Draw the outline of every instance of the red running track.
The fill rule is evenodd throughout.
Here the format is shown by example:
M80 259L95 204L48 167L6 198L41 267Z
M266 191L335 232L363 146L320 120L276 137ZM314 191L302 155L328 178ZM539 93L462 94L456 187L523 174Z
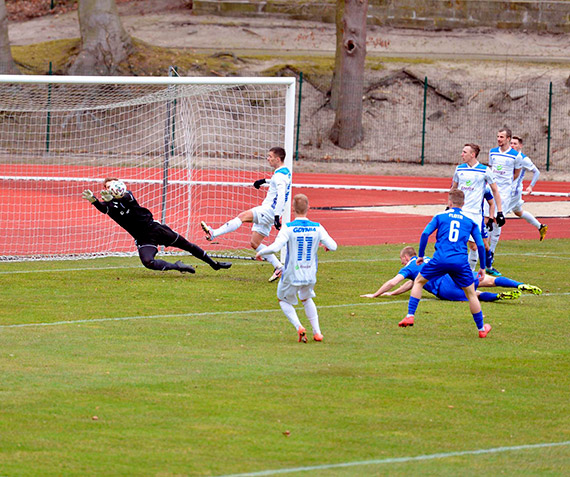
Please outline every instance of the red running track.
M294 184L324 184L393 187L447 189L451 184L451 178L387 176L370 176L327 174L303 174L299 173L294 175L293 193L304 193L309 197L312 210L309 215L313 220L323 223L329 232L340 245L366 245L396 243L418 243L422 231L431 218L426 216L399 213L396 206L393 213L372 212L359 210L358 207L439 204L444 211L447 201L447 193L440 193L393 191L365 191L361 190L300 188ZM548 224L547 238L570 238L570 198L539 196L525 196L525 202L540 202L561 201L568 202L568 213L566 217L536 217L541 221ZM524 220L509 216L501 234L501 240L538 239L538 231ZM570 182L543 182L537 184L534 192L547 192L570 193Z

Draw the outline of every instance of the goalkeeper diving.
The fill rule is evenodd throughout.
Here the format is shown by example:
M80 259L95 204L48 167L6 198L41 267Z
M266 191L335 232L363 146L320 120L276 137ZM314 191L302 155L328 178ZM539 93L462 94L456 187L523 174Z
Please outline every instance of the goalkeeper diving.
M180 261L173 263L155 258L158 252L158 246L175 247L185 251L208 264L213 270L227 269L231 267L231 262L219 262L212 259L203 249L189 241L166 225L155 221L150 210L139 205L132 192L128 191L123 181L116 178L105 178L104 183L105 188L101 193L101 200L97 199L91 190L87 189L82 192L82 198L88 201L101 213L106 214L134 238L141 262L147 268L158 271L177 270L182 273L195 273L195 268Z

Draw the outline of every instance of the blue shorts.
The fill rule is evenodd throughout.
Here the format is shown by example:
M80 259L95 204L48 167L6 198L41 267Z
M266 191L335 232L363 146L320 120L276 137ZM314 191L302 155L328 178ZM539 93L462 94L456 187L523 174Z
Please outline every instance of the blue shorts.
M426 280L433 280L448 274L456 285L460 288L465 288L474 283L473 272L471 269L467 260L467 252L465 255L465 259L460 262L439 261L433 258L428 263L424 265L420 273Z
M463 290L459 287L454 282L449 275L446 275L435 281L438 282L436 291L434 294L439 298L444 300L453 301L468 301ZM475 289L478 289L479 281L476 273L473 273L474 277L474 281Z

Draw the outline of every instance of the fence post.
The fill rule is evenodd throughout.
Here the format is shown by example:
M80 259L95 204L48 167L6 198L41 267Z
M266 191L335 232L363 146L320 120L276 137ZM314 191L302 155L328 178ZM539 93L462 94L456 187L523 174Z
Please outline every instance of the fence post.
M50 82L48 85L47 109L46 135L46 153L49 153L50 145L50 138L51 118L51 113L50 109L51 101L51 92L52 86ZM49 65L49 69L48 74L52 76L52 63L50 60Z
M426 123L426 117L427 101L427 97L428 79L425 75L424 83L424 87L423 108L423 113L422 134L421 157L421 164L423 167L425 158L424 154L425 150L425 145Z
M548 120L547 143L547 149L546 170L549 171L550 169L550 155L551 133L551 124L552 102L552 87L554 83L550 82L549 87L549 97Z
M297 122L296 135L295 156L295 160L298 161L298 151L300 131L301 104L302 100L302 95L303 74L301 71L299 74L299 86L298 103Z

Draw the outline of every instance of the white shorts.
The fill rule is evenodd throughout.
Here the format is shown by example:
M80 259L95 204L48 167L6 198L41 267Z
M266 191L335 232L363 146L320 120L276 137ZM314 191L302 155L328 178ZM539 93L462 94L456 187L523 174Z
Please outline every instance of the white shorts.
M252 231L256 232L265 237L270 236L271 228L274 224L275 217L275 213L274 209L261 206L257 206L252 209L253 217L253 222Z
M298 302L298 297L303 301L309 298L312 298L316 296L313 288L314 286L313 284L300 286L288 284L281 280L280 279L277 289L277 296L279 300L284 301L292 305L296 305Z
M518 195L512 197L511 206L512 204L511 212L516 212L521 211L524 203L524 200L522 200L522 194L516 194Z
M463 214L469 218L474 222L480 226L480 230L483 238L487 238L487 235L483 225L483 217L480 213L476 213L470 212L463 210ZM468 241L475 242L475 240L471 235Z
M519 196L512 196L509 190L509 193L504 195L506 196L504 198L502 193L501 196L501 201L503 216L504 214L505 218L508 213L512 212L519 200Z

